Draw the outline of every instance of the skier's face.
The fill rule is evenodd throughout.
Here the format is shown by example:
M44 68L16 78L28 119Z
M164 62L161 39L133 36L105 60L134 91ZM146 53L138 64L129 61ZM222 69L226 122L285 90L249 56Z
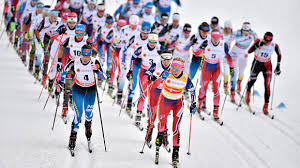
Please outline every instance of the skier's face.
M173 25L175 26L179 25L179 20L175 19L173 21Z
M184 31L184 37L187 39L190 35L191 32L189 31Z
M164 67L168 67L171 63L171 59L162 59L162 64Z
M91 57L89 56L83 56L82 54L81 59L84 64L87 64L91 59Z
M76 36L75 36L78 41L82 41L82 40L84 37L85 33L83 32L76 32Z
M49 17L51 22L54 23L52 22L56 22L57 18L56 16L51 16Z
M76 25L76 22L69 22L67 23L70 29L74 29Z
M225 27L224 30L225 35L226 34L230 34L232 31L233 30L229 27Z
M89 9L92 10L96 8L96 5L92 3L89 3L88 6Z
M142 39L147 39L149 34L150 33L142 32L141 31L141 35Z
M148 42L150 48L155 48L155 47L157 43Z
M130 26L132 30L136 30L137 26L138 25L130 25Z
M41 14L43 11L43 9L41 8L37 8L36 11L37 14Z
M167 23L167 19L166 18L162 18L164 19L161 19L161 24L165 25Z
M249 31L247 30L242 30L242 32L244 36L248 36L249 35Z
M145 8L145 13L150 14L152 13L152 9L150 8Z
M183 70L184 69L176 66L172 66L172 74L174 77L178 77L182 72Z
M109 29L114 25L111 23L107 23L105 24L108 29Z
M217 45L220 41L221 37L212 37L211 39L213 40L211 40L214 45Z
M104 15L104 10L102 11L103 10L98 10L98 12L97 12L99 17L105 16Z

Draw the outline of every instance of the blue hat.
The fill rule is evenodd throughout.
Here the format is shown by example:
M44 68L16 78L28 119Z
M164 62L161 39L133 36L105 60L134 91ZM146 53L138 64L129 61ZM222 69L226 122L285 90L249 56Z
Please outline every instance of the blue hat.
M82 55L85 56L90 56L92 52L92 49L90 49L82 47L81 52Z
M85 25L81 24L76 24L75 28L75 32L80 32L78 31L82 32L85 32Z
M153 4L152 2L148 2L145 6L145 8L147 8L152 9L154 5Z
M144 21L141 26L141 31L144 32L150 33L151 29L151 23L149 22Z
M140 0L133 0L133 3L136 4L140 3Z
M113 17L109 15L109 16L106 17L105 23L112 24L114 22Z
M51 10L49 14L49 16L54 16L58 17L59 13L57 10Z

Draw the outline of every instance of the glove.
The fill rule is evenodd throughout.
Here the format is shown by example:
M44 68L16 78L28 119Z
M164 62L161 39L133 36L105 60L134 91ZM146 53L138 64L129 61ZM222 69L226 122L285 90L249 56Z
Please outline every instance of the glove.
M38 42L40 43L38 43L41 48L44 48L44 43L40 41Z
M154 75L149 75L148 78L149 81L154 81L158 78Z
M163 71L161 75L162 78L165 79L170 75L170 72L168 71Z
M230 73L232 79L234 75L234 68L230 67Z
M275 71L274 70L275 75L280 75L281 74L280 65L281 64L277 64Z
M208 41L206 40L201 44L200 48L203 49L205 49L207 47L208 43Z
M66 27L62 27L59 31L60 36L61 35L64 34L67 30L67 28Z
M29 34L30 33L26 32L24 38L25 36L25 39L29 40L30 39Z
M266 43L263 41L261 41L259 45L259 47L261 47Z
M59 62L57 64L57 72L60 72L62 68L62 64L63 63Z
M129 70L129 71L126 76L128 80L132 79L132 70Z
M196 110L197 112L196 102L192 102L194 103L191 103L190 108L190 113L195 114Z

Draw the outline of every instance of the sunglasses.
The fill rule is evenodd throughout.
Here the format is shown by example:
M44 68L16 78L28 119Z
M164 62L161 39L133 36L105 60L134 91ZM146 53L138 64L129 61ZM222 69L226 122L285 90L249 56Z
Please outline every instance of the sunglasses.
M174 69L176 68L172 67L172 71L176 72L180 72L180 71L184 70L184 68Z
M77 33L74 35L79 36L84 36L86 34L82 33Z
M149 41L151 40L147 41L152 44L156 44L158 42L156 41Z

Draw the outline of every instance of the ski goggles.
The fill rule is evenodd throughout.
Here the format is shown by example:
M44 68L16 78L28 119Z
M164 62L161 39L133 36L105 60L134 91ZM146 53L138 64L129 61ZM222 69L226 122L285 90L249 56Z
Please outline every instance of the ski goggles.
M90 56L92 53L92 49L90 49L82 48L81 52L83 56Z
M154 44L158 42L159 41L151 40L148 39L148 42L152 44Z
M179 61L177 60L173 60L172 65L171 65L173 70L176 69L179 71L179 70L183 70L184 68L184 62ZM175 67L180 67L178 68L173 68Z
M105 6L103 5L98 5L97 8L98 11L105 11Z
M85 36L85 33L78 33L74 34L77 36Z
M170 18L167 16L162 16L161 19L164 20L168 20Z

